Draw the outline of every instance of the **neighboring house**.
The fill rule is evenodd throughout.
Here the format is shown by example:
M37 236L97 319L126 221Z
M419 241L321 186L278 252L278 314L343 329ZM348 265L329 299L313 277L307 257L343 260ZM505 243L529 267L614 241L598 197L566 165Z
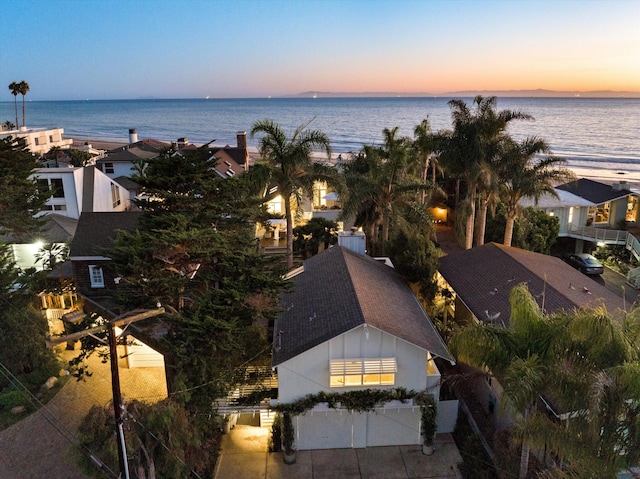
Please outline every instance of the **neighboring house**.
M72 263L76 287L79 293L93 299L106 297L109 289L117 288L117 279L114 275L112 269L108 267L111 261L106 252L116 238L118 230L132 231L137 228L142 212L134 212L108 213L102 212L85 212L80 218L70 249L70 259Z
M130 139L135 140L128 145L107 151L103 157L96 161L96 167L109 177L113 179L120 177L131 177L135 172L135 164L141 160L148 160L159 156L163 149L169 148L172 144L151 139L137 140L137 136L134 136Z
M524 208L529 207L544 211L547 215L557 217L559 222L559 237L565 237L570 236L572 231L587 225L588 212L597 205L596 204L572 193L561 189L556 188L557 198L549 194L545 194L539 199L537 203L531 198L524 198L519 201L519 205Z
M640 211L640 196L628 189L625 182L615 183L611 185L601 183L588 179L580 179L555 187L558 198L545 194L536 204L532 199L524 198L518 203L524 207L531 206L544 211L549 215L558 217L560 226L560 236L578 237L581 229L585 227L594 227L614 229L621 229L621 223L634 225L638 222Z
M5 138L10 136L15 137L20 137L25 139L28 149L33 153L39 155L47 153L53 147L68 148L73 144L73 139L63 139L64 128L34 128L20 127L19 129L4 131L0 132L0 138Z
M81 212L117 212L124 211L130 207L129 195L122 186L105 175L94 166L86 167L78 167L38 168L33 175L37 180L39 188L51 191L52 195L47 202L43 210L38 215L47 214L51 212L79 220Z
M509 299L511 289L519 283L526 283L530 292L547 314L562 310L571 310L588 307L605 306L609 313L614 314L624 310L626 306L621 298L597 282L570 266L559 258L494 243L485 245L451 254L440 258L439 273L446 282L455 295L455 320L461 322L466 322L473 319L494 324L508 326L511 313Z
M21 239L11 236L0 237L0 242L10 244L12 249L13 257L17 267L23 270L34 268L38 270L43 270L47 266L41 261L36 262L37 258L41 253L43 246L50 244L55 248L70 243L75 233L78 221L69 217L53 213L46 215L44 223L40 231L33 234L27 238Z
M246 132L240 130L237 134L237 147L232 147L228 145L221 147L209 146L208 151L211 159L215 158L217 160L214 166L216 173L224 178L238 175L248 170L249 164L249 154L247 146L247 141ZM187 138L180 138L177 145L179 149L177 154L183 154L191 151L195 151L198 147L189 143Z
M46 216L45 225L41 231L34 232L28 239L4 238L4 242L12 244L14 259L20 268L25 269L33 267L42 268L42 263L36 264L36 257L43 245L53 243L69 243L73 237L78 220L83 212L122 212L130 208L130 194L123 186L109 178L93 166L78 167L39 168L31 175L37 179L38 188L52 192L42 211L34 216L41 217Z
M443 341L411 290L389 264L364 255L364 235L360 233L340 234L340 244L348 244L352 249L342 246L335 246L307 260L293 277L294 289L283 296L282 311L275 324L272 366L277 368L279 403L291 403L307 395L320 392L342 392L366 389L388 389L400 387L417 391L429 390L439 399L440 373L434 361L436 357L454 362ZM330 409L321 404L294 419L296 449L349 448L420 443L420 408L412 401L382 405L373 412L351 414L345 409ZM438 418L438 432L452 432L457 414L457 402L452 409L440 402Z
M588 179L579 179L556 187L556 190L566 191L595 204L588 208L587 217L585 226L601 226L611 228L619 228L620 224L625 222L634 223L638 222L639 204L639 198L628 189L625 181L608 185Z
M545 313L552 313L562 310L571 311L581 308L590 308L602 306L615 318L620 318L629 305L621 298L597 282L573 268L558 258L494 243L489 243L472 249L450 254L440 258L439 280L444 282L443 286L454 293L454 318L457 323L464 324L475 321L491 325L508 327L511 310L509 299L511 289L518 284L526 283L530 292ZM479 404L484 405L485 415L490 416L498 410L502 389L498 382L489 378L485 385L474 390Z

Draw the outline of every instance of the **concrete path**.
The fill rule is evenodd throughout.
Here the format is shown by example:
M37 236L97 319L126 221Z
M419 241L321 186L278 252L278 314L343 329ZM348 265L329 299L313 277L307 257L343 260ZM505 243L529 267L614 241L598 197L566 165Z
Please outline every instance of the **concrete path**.
M282 453L268 453L267 449L269 429L239 423L231 432L223 437L221 451L216 468L214 479L379 479L417 479L421 478L440 479L456 478L457 465L463 461L450 434L439 435L436 441L434 454L430 456L423 455L420 445L379 447L355 449L337 449L298 451L296 455L296 464L284 465Z
M62 389L47 405L6 430L0 431L0 479L86 479L77 467L70 453L72 444L76 442L76 431L82 419L93 405L105 405L112 399L110 365L103 364L95 353L90 362L90 371L94 374L85 381L78 382L73 378L69 379ZM121 389L126 399L136 398L151 402L167 396L163 369L159 368L149 368L127 369L120 366ZM70 352L62 353L69 358Z

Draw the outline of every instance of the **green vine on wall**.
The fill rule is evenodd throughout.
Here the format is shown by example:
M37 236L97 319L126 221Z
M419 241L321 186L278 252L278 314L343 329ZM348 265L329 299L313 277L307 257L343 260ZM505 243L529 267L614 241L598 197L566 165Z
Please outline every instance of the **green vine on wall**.
M329 408L336 409L339 407L344 408L351 412L361 413L371 411L377 406L396 400L405 403L413 398L418 405L422 406L433 396L425 391L417 392L413 390L407 390L403 388L388 389L390 390L369 389L350 391L339 393L331 393L321 392L313 394L309 394L294 402L275 406L272 409L280 413L289 413L293 415L301 415L312 409L317 405L321 403L327 403Z

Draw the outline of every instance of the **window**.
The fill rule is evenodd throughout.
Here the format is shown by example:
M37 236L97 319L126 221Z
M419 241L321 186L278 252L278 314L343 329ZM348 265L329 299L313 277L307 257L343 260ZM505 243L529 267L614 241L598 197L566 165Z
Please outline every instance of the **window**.
M52 196L55 198L64 198L64 193L63 180L60 178L54 178L50 180L50 185L52 192Z
M339 387L381 385L395 385L395 374L397 370L395 358L371 358L367 359L359 358L352 359L330 360L330 387Z
M113 208L115 208L121 204L120 193L118 186L117 186L113 183L111 183L111 188L112 202Z
M53 209L56 211L65 211L67 210L66 205L53 205Z
M112 163L103 163L104 173L109 174L113 174L114 172L114 164Z
M53 135L49 135L49 142L52 143L54 142L54 139Z
M48 192L49 190L49 183L47 179L38 179L37 182L37 188L39 192L44 194Z
M89 268L89 274L91 286L93 288L105 288L104 280L103 271L100 266L90 265Z
M37 136L35 139L34 137L34 142L37 147L40 143L39 144L39 139Z

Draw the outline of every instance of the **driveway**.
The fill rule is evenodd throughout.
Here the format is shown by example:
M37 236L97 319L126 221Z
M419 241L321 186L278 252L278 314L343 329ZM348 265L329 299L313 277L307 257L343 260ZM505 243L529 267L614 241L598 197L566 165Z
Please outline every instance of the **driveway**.
M237 425L230 433L223 436L220 455L217 462L214 479L345 479L414 479L425 478L452 479L460 477L456 466L463 461L450 434L437 435L435 446L434 455L428 456L422 454L420 445L378 447L354 449L333 449L298 451L296 455L296 464L284 465L282 453L269 453L267 446L270 428L257 427L250 421L241 416Z
M106 405L112 398L110 364L103 364L95 353L89 363L92 376L79 382L72 378L64 386L61 390L46 406L5 430L0 432L0 479L87 479L77 467L70 453L72 446L76 441L76 431L82 419L93 405ZM127 369L120 366L121 389L125 398L136 398L151 402L166 396L166 383L163 368L149 368ZM67 360L72 352L64 351L63 355Z

